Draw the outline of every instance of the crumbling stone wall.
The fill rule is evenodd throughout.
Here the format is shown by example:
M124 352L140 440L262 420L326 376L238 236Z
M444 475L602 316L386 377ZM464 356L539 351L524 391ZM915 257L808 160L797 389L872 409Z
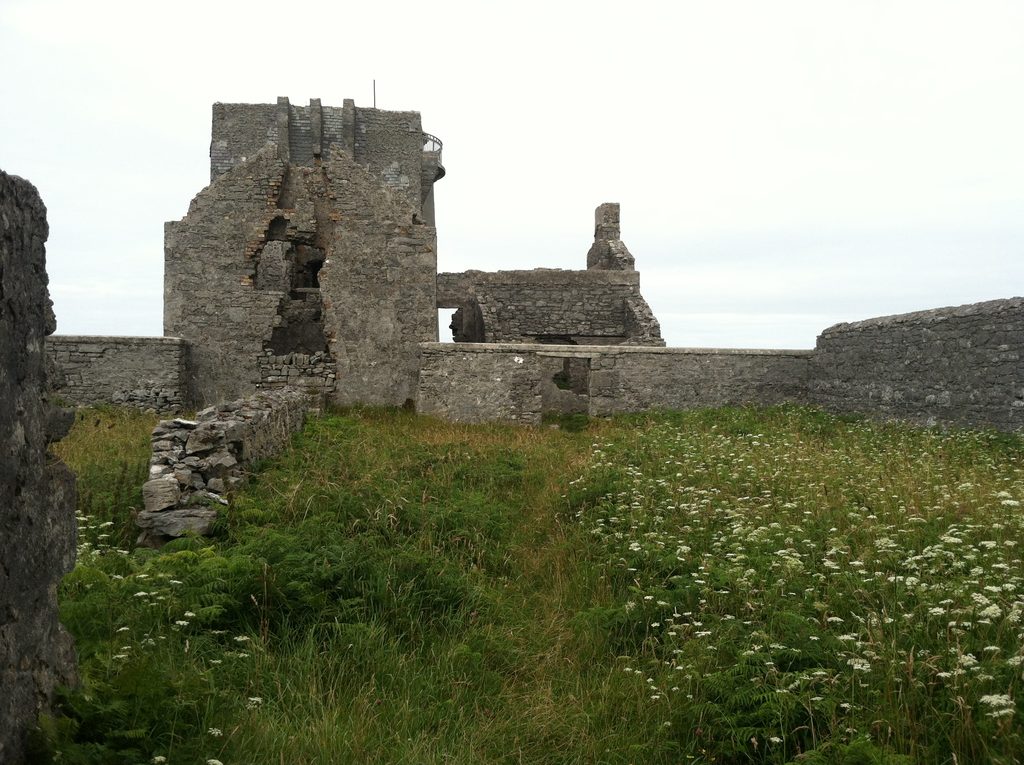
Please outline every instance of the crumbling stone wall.
M584 412L601 416L659 408L684 409L753 403L765 404L805 400L812 353L807 351L653 348L625 346L542 346L530 344L430 344L423 345L419 390L418 411L462 422L502 420L538 424L544 412Z
M1024 297L1007 299L871 319L832 326L823 331L817 341L809 399L813 403L835 411L861 412L931 424L938 423L993 427L1009 431L1024 429Z
M253 392L260 381L259 357L263 355L285 293L278 290L261 290L254 288L255 259L267 239L272 220L280 215L276 203L286 170L271 146L224 173L193 199L185 220L165 224L164 335L185 338L191 345L190 393L200 404L233 399Z
M242 483L248 463L275 455L287 447L293 433L301 429L311 399L304 391L286 389L261 392L247 398L219 404L200 411L194 420L178 419L162 421L153 429L149 479L143 486L144 509L135 520L142 531L138 543L157 546L191 531L202 534L209 532L217 516L217 508L228 504L227 494Z
M634 259L619 237L619 204L607 203L597 207L594 244L588 254L586 271L546 269L489 272L473 271L437 274L437 307L456 308L450 327L456 342L507 343L528 342L603 345L629 344L664 347L659 324L640 291L640 275L634 268Z
M273 104L227 104L218 102L213 105L212 132L210 152L210 180L212 181L230 169L252 157L268 144L276 144L278 139L277 107Z
M634 271L636 261L620 238L621 222L620 204L616 203L602 203L595 211L595 225L594 242L587 254L587 269Z
M17 763L22 760L26 733L50 700L54 687L74 680L75 662L72 640L59 624L56 591L61 577L73 567L75 551L74 477L63 464L46 454L47 444L65 435L72 418L47 402L44 337L56 328L47 289L44 246L48 233L46 211L33 185L0 171L0 446L0 763Z
M341 110L312 101L309 107L294 107L281 98L276 106L215 105L211 164L213 182L194 199L185 220L167 224L165 244L165 334L180 336L192 344L191 392L200 403L222 401L265 388L296 386L331 395L340 403L402 404L415 394L418 343L437 339L435 299L436 232L422 217L424 166L439 168L437 152L426 152L418 113L357 109L348 100Z
M581 344L623 344L664 345L658 324L647 308L647 317L638 317L635 300L646 307L639 290L639 274L634 271L577 271L553 269L536 269L527 271L441 273L437 275L438 307L458 307L461 313L453 317L453 333L457 341L476 342L555 342ZM475 329L468 329L466 322L471 319L478 322Z
M280 159L293 165L312 166L317 159L326 158L332 145L344 150L355 162L393 191L404 196L419 211L432 192L432 184L445 174L440 162L440 151L424 151L425 138L419 113L414 111L394 111L357 107L352 99L344 99L342 107L322 106L320 99L312 99L307 107L294 105L282 96L275 104L214 104L211 149L211 180L254 156L267 145L274 145ZM431 215L424 221L433 225L432 204Z
M78 405L110 403L160 411L177 411L186 404L188 396L188 345L180 338L67 336L54 335L47 340L46 349L52 372L50 386L63 402Z

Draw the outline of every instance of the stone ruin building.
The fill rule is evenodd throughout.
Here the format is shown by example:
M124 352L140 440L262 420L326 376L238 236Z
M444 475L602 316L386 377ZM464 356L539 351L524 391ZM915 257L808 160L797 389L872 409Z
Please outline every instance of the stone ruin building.
M423 130L419 113L358 107L349 99L340 107L324 106L317 98L300 107L280 97L275 104L214 104L210 184L193 199L186 216L165 228L164 338L56 337L47 342L61 396L72 403L111 401L162 410L211 405L272 388L299 388L340 404L413 405L421 412L461 421L504 420L536 424L545 412L580 412L597 415L648 409L791 401L915 420L1020 429L1024 424L1024 301L1016 298L837 325L823 331L814 350L666 349L657 320L642 296L633 257L621 240L618 204L600 204L585 269L438 273L433 186L445 176L441 141ZM453 343L438 343L437 309L452 309Z
M619 239L618 205L598 207L596 238L583 271L538 270L438 274L433 185L444 176L440 140L422 130L419 114L357 107L349 99L340 107L323 106L318 98L298 107L281 97L276 104L215 104L213 111L210 185L196 196L183 220L165 224L164 332L188 342L190 399L204 403L226 400L264 388L299 386L322 392L338 403L402 404L417 397L420 343L438 341L437 308L454 308L453 334L458 341L663 345L658 324L641 294L632 256Z

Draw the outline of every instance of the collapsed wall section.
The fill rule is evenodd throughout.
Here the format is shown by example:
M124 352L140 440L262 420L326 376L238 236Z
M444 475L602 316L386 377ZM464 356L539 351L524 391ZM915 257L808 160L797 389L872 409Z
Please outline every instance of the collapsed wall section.
M188 401L188 344L180 338L75 336L53 336L47 339L46 351L51 367L51 388L66 403L77 405L109 403L159 411L175 411L181 409Z
M422 345L418 411L462 422L502 420L531 424L539 423L544 412L582 412L601 416L654 409L686 409L745 404L768 404L805 400L812 353L808 351L735 350L517 344L428 344Z
M817 340L809 401L833 411L860 412L929 424L938 423L993 427L1009 431L1024 429L1024 298L1014 298L878 318L836 325L824 330Z
M66 467L47 453L47 444L62 437L70 426L71 418L47 402L44 339L56 326L48 294L44 244L48 235L46 211L34 187L28 182L0 171L0 684L0 762L22 762L26 733L50 702L55 686L72 682L76 670L72 640L59 624L56 591L62 576L73 568L75 553L75 479Z
M167 224L165 236L165 334L182 337L192 345L190 397L202 404L234 398L261 389L290 386L336 396L340 403L404 404L416 391L418 343L437 339L435 298L436 232L423 218L424 168L429 166L440 178L440 149L426 151L418 113L357 109L350 100L342 108L324 107L315 98L308 107L293 106L284 97L275 105L215 104L210 185L194 199L184 220Z
M164 335L185 338L192 347L189 387L193 398L201 403L229 400L253 392L261 379L260 358L264 355L284 293L280 290L255 288L256 259L267 240L273 222L280 217L276 203L285 175L285 167L271 147L260 150L254 157L219 176L193 199L185 220L165 224Z

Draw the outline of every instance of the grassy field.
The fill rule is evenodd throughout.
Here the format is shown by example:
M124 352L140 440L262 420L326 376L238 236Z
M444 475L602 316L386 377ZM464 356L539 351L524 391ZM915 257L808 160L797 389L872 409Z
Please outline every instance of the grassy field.
M80 476L79 564L61 589L62 617L77 640L83 682L61 699L65 717L43 720L37 760L67 763L785 763L1018 763L1024 756L1018 697L1024 696L1023 439L976 432L947 433L841 419L791 407L656 414L605 421L564 421L561 427L456 426L394 410L355 410L311 420L288 454L262 465L210 538L181 540L158 551L132 549L132 511L140 506L152 418L112 410L86 411L58 450Z

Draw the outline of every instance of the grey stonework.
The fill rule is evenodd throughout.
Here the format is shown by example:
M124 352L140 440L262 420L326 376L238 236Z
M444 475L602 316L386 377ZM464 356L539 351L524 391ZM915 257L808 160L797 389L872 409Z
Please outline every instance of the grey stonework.
M259 361L270 338L280 304L288 294L277 290L260 290L255 287L256 258L266 238L272 220L279 217L276 202L286 170L271 146L217 178L191 202L188 216L181 222L165 224L164 335L180 337L191 343L190 397L203 404L233 399L253 392L261 379Z
M812 355L810 351L654 348L627 346L569 346L525 344L431 344L422 345L418 411L461 422L481 422L495 419L531 424L539 423L544 412L583 412L601 416L652 409L684 409L753 403L767 404L804 400Z
M55 686L73 682L76 670L72 640L59 624L56 590L62 576L73 567L75 555L75 483L69 469L47 453L47 444L63 437L73 419L47 402L44 339L56 326L48 294L44 244L48 235L46 212L35 188L28 182L0 171L0 763L19 763L23 759L26 733L50 702Z
M418 113L359 108L350 100L335 108L314 99L302 107L280 97L275 104L214 104L210 155L212 183L195 197L184 220L165 225L165 334L182 338L181 356L138 360L113 338L77 338L79 348L51 355L63 367L63 390L70 400L105 399L160 406L184 399L204 405L269 389L293 387L324 395L337 404L405 404L418 399L419 409L464 419L500 418L533 423L544 410L609 413L655 407L684 407L791 400L918 421L983 425L1021 431L1024 405L1021 298L841 325L825 330L814 352L665 349L658 322L641 293L634 258L621 239L620 205L608 202L597 207L587 269L437 273L432 188L444 174L440 141L423 131ZM437 346L436 308L455 308L451 328L460 349ZM186 383L173 378L187 356ZM494 345L534 343L542 349Z
M603 203L595 211L595 240L587 255L587 269L632 271L635 267L635 260L620 238L621 223L620 218L620 205L616 203Z
M421 347L420 411L463 421L506 420L537 423L543 411L583 411L600 416L656 408L680 409L748 403L769 404L787 401L816 405L837 412L855 412L922 423L996 428L1007 431L1024 431L1024 297L839 324L822 332L814 351L795 351L465 344L427 344ZM561 360L562 367L545 366L543 358Z
M593 355L590 362L589 413L602 416L653 409L687 409L748 404L772 404L801 401L806 394L812 352L793 350L685 349L681 348L637 349Z
M301 428L311 400L306 392L294 389L261 392L247 398L219 404L199 412L194 420L178 419L161 421L153 430L149 477L143 488L144 509L135 520L141 531L138 543L156 546L188 532L203 534L210 530L217 516L217 507L228 504L227 494L242 483L248 463L275 455L286 448L293 434Z
M332 396L337 403L403 404L416 393L418 343L437 339L435 300L436 232L422 214L434 181L442 175L439 146L427 143L418 113L356 108L349 100L339 109L311 102L309 107L294 107L284 98L275 105L215 104L211 164L212 183L194 199L184 220L165 226L165 334L179 336L191 343L190 394L202 404L243 396L262 388L297 386Z
M422 345L417 405L417 412L459 422L482 422L494 420L531 424L539 424L542 410L542 395L541 382L545 376L544 359L535 353L536 346L474 343L452 344L431 343Z
M1024 298L1013 298L838 324L823 331L817 342L808 401L832 410L867 413L928 424L940 423L993 427L1008 431L1024 430Z
M342 107L323 106L319 99L312 99L307 107L291 105L287 98L278 98L277 104L214 104L211 149L211 181L254 156L266 146L273 145L280 160L294 165L313 166L318 159L326 158L331 146L344 151L356 162L393 191L404 195L416 210L429 207L429 217L424 221L433 225L432 202L427 206L434 182L444 175L439 144L434 148L425 144L431 138L423 133L420 115L414 111L397 112L357 107L351 99L345 99Z
M181 410L188 398L187 384L188 346L180 338L59 336L54 334L46 341L46 353L54 371L49 384L63 402L76 405L110 403L164 412Z
M634 269L634 259L620 239L619 204L605 202L596 209L595 241L587 257L588 269L584 271L544 269L514 271L443 273L437 275L437 308L457 308L450 326L455 342L511 343L527 342L605 345L629 344L651 346L664 346L659 324L640 291L640 275Z

